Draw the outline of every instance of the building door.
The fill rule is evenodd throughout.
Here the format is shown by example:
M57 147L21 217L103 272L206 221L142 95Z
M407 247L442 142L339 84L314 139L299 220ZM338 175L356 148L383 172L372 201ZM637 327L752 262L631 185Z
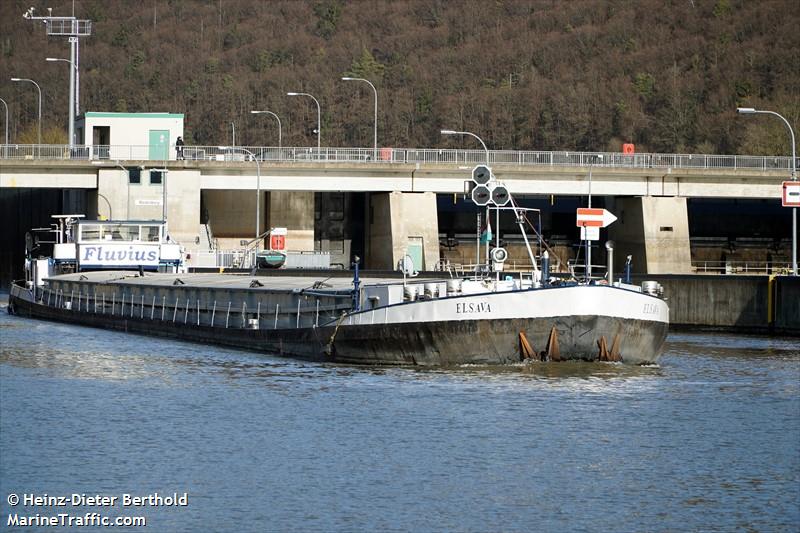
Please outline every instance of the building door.
M170 146L169 135L169 130L149 130L149 160L167 160L170 154L169 150Z
M408 237L408 242L407 255L410 256L413 262L414 269L419 271L424 270L425 266L424 264L423 241L423 237Z
M110 143L110 126L94 126L92 130L93 159L109 159L110 155L109 153Z

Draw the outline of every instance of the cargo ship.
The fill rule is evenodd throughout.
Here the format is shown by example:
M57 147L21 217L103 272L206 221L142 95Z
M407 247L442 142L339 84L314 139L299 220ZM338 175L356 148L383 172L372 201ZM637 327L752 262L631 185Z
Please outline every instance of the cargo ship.
M492 249L492 266L464 278L441 272L436 276L415 276L412 268L393 275L361 274L357 259L345 278L321 271L267 275L251 273L186 273L181 265L179 245L170 241L164 221L89 221L70 216L58 218L53 257L27 260L26 279L12 284L8 312L28 317L241 348L316 361L374 365L501 365L548 360L619 361L632 364L656 363L666 338L669 312L657 282L646 282L639 286L613 279L611 264L604 279L557 278L549 273L548 254L545 250L541 270L533 256L531 272L502 272L503 255Z

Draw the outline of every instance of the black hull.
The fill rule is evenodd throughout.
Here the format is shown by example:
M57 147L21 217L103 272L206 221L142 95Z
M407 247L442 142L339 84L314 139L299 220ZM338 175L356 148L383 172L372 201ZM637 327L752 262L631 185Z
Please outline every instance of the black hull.
M668 325L663 322L634 320L603 316L580 316L470 321L427 322L268 330L214 327L176 322L117 316L56 308L32 302L12 294L9 303L9 310L18 315L79 325L238 348L307 360L349 364L447 366L467 364L504 365L521 362L520 331L538 355L546 351L553 327L557 332L560 359L593 361L601 359L598 344L601 336L605 338L610 349L613 338L619 335L622 362L634 364L656 363L666 338Z

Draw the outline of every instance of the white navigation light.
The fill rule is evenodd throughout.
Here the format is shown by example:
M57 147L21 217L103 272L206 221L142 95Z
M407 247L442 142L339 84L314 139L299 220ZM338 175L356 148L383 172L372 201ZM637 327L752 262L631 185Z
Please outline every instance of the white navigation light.
M497 263L504 263L508 258L508 253L506 249L501 247L497 247L492 250L491 253L492 260Z
M484 165L477 165L472 171L472 178L475 183L479 185L485 185L491 181L493 177L491 170L488 166Z
M489 204L491 200L491 190L484 185L478 185L473 188L471 195L472 200L476 205L481 206L485 206Z
M492 189L491 194L491 202L498 206L503 206L507 204L510 200L510 196L509 192L505 186L501 185L497 185Z

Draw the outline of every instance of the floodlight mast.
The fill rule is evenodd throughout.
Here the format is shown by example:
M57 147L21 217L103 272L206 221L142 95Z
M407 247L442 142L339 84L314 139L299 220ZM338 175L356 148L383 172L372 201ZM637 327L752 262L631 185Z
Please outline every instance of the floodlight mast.
M70 97L70 134L69 145L75 144L74 133L74 117L79 114L79 37L91 36L91 20L78 20L74 16L64 17L58 17L52 16L52 8L48 8L48 16L35 16L35 8L31 7L23 14L23 18L29 20L38 20L45 24L48 36L67 36L71 46L70 55Z

